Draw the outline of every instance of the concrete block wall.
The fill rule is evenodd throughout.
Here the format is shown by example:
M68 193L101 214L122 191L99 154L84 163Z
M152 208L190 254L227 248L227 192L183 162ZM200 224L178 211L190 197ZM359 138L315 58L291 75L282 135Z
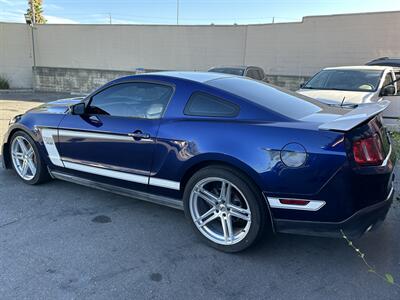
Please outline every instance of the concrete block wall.
M302 76L272 75L266 75L266 77L270 83L290 90L295 91L299 89L301 84L302 84L306 82L311 78L308 76Z
M135 74L135 72L106 70L85 69L65 68L35 67L33 71L35 86L35 90L40 91L63 92L67 91L68 92L86 94L110 81L119 77Z
M114 79L124 76L132 75L136 73L136 71L129 72L125 71L104 70L88 69L62 68L36 67L33 72L36 91L40 91L63 92L67 91L72 93L85 94L89 93L97 88ZM310 77L304 76L266 75L268 81L273 84L294 91L298 90L301 84L307 81ZM156 71L158 70L143 70L146 72Z
M80 94L87 94L110 81L121 77L136 74L136 71L101 70L97 69L67 68L37 67L33 69L34 83L34 88L36 91L69 92ZM162 71L160 70L156 70L144 69L141 71L145 72Z

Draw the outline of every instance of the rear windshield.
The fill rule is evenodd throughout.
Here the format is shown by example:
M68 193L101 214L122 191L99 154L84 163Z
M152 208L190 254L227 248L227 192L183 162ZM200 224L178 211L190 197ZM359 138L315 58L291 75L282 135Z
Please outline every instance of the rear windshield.
M230 92L268 109L293 119L300 119L314 113L316 113L329 108L319 101L276 87L260 81L249 80L236 77L232 77L228 78L224 78L208 81L207 84Z
M242 76L244 75L244 69L240 68L214 68L209 70L209 72L211 72L222 73L235 75Z

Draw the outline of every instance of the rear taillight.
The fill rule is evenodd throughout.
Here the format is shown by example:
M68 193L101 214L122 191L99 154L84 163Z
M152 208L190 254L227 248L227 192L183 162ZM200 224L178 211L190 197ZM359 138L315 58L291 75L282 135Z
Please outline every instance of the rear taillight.
M382 144L380 138L378 134L374 134L373 136L366 138L354 141L353 144L353 151L355 162L360 165L381 165L383 161L383 151Z

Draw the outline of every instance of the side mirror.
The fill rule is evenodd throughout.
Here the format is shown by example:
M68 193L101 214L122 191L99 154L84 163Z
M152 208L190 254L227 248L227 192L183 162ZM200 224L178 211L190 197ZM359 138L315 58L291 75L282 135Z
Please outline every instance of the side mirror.
M305 85L305 83L301 83L299 87L300 87L300 89L304 87Z
M85 113L85 103L80 103L73 105L71 109L72 114L75 115L84 115Z
M381 95L384 96L388 96L395 95L396 90L394 85L389 85L384 87L383 87L381 91Z

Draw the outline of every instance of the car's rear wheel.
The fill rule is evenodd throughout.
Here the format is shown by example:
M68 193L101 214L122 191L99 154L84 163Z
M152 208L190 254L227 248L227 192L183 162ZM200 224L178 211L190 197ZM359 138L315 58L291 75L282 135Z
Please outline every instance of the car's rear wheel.
M13 168L17 174L25 183L30 184L38 184L50 180L50 177L47 170L45 165L39 154L36 144L30 136L24 132L18 131L12 136L10 144L10 156Z
M241 251L252 245L261 235L268 218L268 214L266 206L261 197L250 181L239 173L232 169L224 167L207 167L195 173L186 186L184 197L184 206L186 215L190 220L194 228L206 242L215 248L228 252L236 252Z

